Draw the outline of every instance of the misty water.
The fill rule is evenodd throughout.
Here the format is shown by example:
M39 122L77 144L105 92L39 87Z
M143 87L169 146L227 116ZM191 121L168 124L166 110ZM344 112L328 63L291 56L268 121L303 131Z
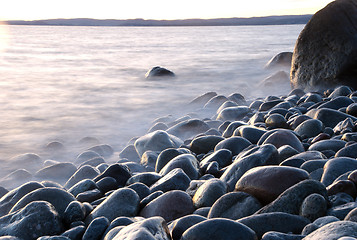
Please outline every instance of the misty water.
M237 92L250 99L268 94L264 89L257 88L257 84L273 73L262 68L270 58L282 51L293 51L294 43L304 25L285 25L281 26L186 27L78 27L48 26L7 26L7 34L1 36L8 44L1 46L0 65L0 160L6 160L21 153L32 152L41 155L46 144L52 141L61 141L70 150L63 160L72 161L79 152L76 147L81 139L88 136L97 138L100 142L111 145L117 153L121 151L132 137L144 135L155 118L170 114L178 117L187 112L186 104L197 96L209 91L215 91L220 94L227 95ZM145 73L154 66L160 66L170 69L178 76L174 79L145 80ZM271 94L289 93L286 87L275 89Z

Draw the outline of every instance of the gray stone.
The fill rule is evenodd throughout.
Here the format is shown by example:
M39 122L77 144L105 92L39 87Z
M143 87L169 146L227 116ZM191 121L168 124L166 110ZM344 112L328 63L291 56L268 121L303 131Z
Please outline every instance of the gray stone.
M204 207L209 207L213 205L215 201L227 192L227 187L226 183L218 179L215 178L213 179L208 180L198 188L195 194L192 199L195 207L197 208Z
M251 215L257 211L262 207L261 203L254 197L246 193L242 192L230 192L220 197L212 206L208 214L208 218L226 218L230 219L235 220Z
M160 170L159 174L164 175L165 175L171 171L176 168L181 168L187 175L190 179L197 179L198 177L198 162L195 156L191 154L183 154L176 157L171 160Z
M146 167L156 168L155 167L157 161L158 155L161 153L158 151L153 151L149 150L145 152L144 153L141 158L140 163L142 165Z
M77 171L77 169L75 165L71 163L59 163L41 169L34 174L34 177L43 180L50 180L63 182L67 180L71 175Z
M275 68L282 69L280 68L286 69L284 68L290 69L291 65L292 57L293 53L291 52L282 52L280 53L279 53L270 59L266 65L263 67L266 69L277 69Z
M323 159L319 160L311 160L307 161L300 166L300 168L305 170L310 173L320 168L323 168L326 163L329 160Z
M183 148L176 149L174 148L170 148L162 151L159 155L157 159L155 168L155 172L160 172L160 171L169 161L178 156L182 154L187 154L191 152L187 149Z
M331 150L336 152L343 148L345 146L346 142L341 140L335 139L330 139L326 140L322 140L315 143L311 145L308 149L310 151L319 151L321 152L325 150Z
M82 237L86 229L84 226L78 226L71 228L60 235L66 237L67 237L72 240L82 240Z
M166 192L172 190L183 190L183 191L187 189L189 185L191 180L190 179L184 171L180 168L175 168L168 173L163 177L160 179L150 187L151 192L154 192L160 190L164 192Z
M217 120L225 121L228 120L235 121L243 119L250 111L249 107L245 106L232 106L234 107L229 107L222 109L219 113L217 117Z
M346 119L347 118L351 118L354 122L355 120L356 122L357 118L354 117L345 113L341 112L337 110L325 108L320 108L322 109L313 109L307 112L306 115L314 119L318 119L319 120L323 123L325 127L329 127L333 128L340 122Z
M310 223L310 221L303 217L281 212L274 212L272 213L268 213L250 216L242 218L237 220L237 222L241 223L252 229L257 235L259 239L266 233L270 231L275 231L285 233L291 233L300 234L302 230L306 225Z
M269 115L268 116L265 120L265 122L266 126L270 129L281 128L285 128L287 127L287 123L285 117L278 113L274 113Z
M227 166L232 163L232 153L230 150L224 149L220 149L205 157L200 161L200 167L203 172L205 172L208 165L212 162L217 162L220 168L226 167Z
M335 157L346 157L357 158L357 143L355 143L350 145L349 145L340 149L340 150L336 152Z
M337 240L344 236L355 237L357 237L357 223L349 221L337 221L325 225L311 233L304 238L304 240L317 240L321 239L326 240Z
M246 126L244 125L239 127L233 132L233 136L240 136L246 139L252 143L255 144L257 144L262 135L267 132L265 129L252 126Z
M64 187L68 189L72 187L79 182L85 179L92 179L99 175L101 173L95 167L87 165L83 165L85 166L80 167L68 180L65 184Z
M125 186L126 183L128 179L132 176L129 169L125 166L126 165L116 163L111 165L102 173L93 179L96 182L105 177L113 177L117 182L119 186Z
M126 184L129 185L138 182L144 183L146 185L150 187L152 185L156 182L162 177L160 174L153 172L147 172L145 173L139 173L135 175L128 179Z
M0 180L0 185L5 186L10 189L17 188L17 187L26 183L32 180L33 178L32 174L28 171L24 169L18 169L10 173L4 177Z
M171 71L165 68L159 66L155 66L157 67L154 67L145 74L145 78L147 79L164 78L170 78L175 77L175 74Z
M101 164L106 162L105 161L102 157L95 157L97 158L93 158L86 161L79 165L78 168L79 169L84 166L87 165L94 167L96 167Z
M97 145L90 148L87 150L97 152L98 154L104 158L107 158L113 155L114 151L112 147L110 145L104 144L99 144L101 145Z
M217 144L214 150L215 151L222 149L227 149L231 151L233 156L238 154L246 148L250 146L252 144L247 139L240 137L231 137L222 141Z
M260 145L268 144L269 143L273 145L277 148L278 148L284 145L288 145L300 152L304 152L304 148L302 144L295 134L290 130L282 129L277 129L269 131L267 133L263 134L257 144Z
M191 106L195 106L202 107L212 98L218 95L217 94L216 92L208 92L206 93L205 93L199 96L192 100L189 104Z
M137 152L135 146L133 144L126 146L119 154L119 158L122 159L127 159L134 162L140 162L140 157Z
M335 158L331 159L325 164L324 168L324 172L321 181L325 186L331 185L333 181L342 174L343 174L349 171L357 169L357 160L352 158L344 157L338 157L340 158Z
M101 193L105 194L105 193L118 188L118 186L117 182L114 178L110 177L105 177L101 179L96 183L96 184L98 188L101 192Z
M90 190L96 189L98 188L96 184L93 180L87 179L85 179L77 183L72 187L68 190L68 192L75 196L76 196L81 193Z
M305 237L304 235L292 234L282 233L273 231L269 231L262 236L261 240L301 240Z
M305 121L296 127L294 130L302 139L314 137L316 136L323 131L324 127L322 122L320 120L314 119L310 119Z
M219 136L210 135L208 136L201 136L194 138L191 142L189 146L191 151L192 151L197 154L206 153L211 152L209 151L214 150L215 146L224 139L223 137Z
M322 195L314 193L305 198L300 208L300 215L312 221L316 220L316 219L325 215L327 210L327 204L328 204L326 200Z
M127 187L134 190L139 195L140 201L150 194L151 192L151 191L145 184L141 183L134 183L128 186Z
M326 215L333 216L334 216L342 220L346 217L349 212L354 209L357 208L357 202L351 202L341 205L332 207L327 211Z
M75 163L78 164L82 164L84 162L94 158L101 157L97 152L88 150L84 152L83 152L77 156L76 160L75 158Z
M162 195L164 192L160 190L153 192L146 197L140 201L140 209L144 208L145 206L153 200Z
M20 210L9 214L0 218L0 236L8 235L15 236L21 239L26 240L31 240L36 239L41 236L49 235L53 235L60 234L62 229L60 218L58 214L54 208L50 203L43 201L33 201Z
M256 240L258 239L256 235L253 230L243 224L226 219L210 219L201 222L187 229L182 235L181 240L189 240L193 239L198 240L217 239L234 240L238 240L242 239L249 240Z
M186 230L192 226L205 220L207 220L206 218L199 215L192 214L180 218L172 222L169 226L170 232L171 232L172 240L180 240L180 239L182 235Z
M98 217L94 219L93 219L89 225L88 226L82 238L82 240L97 240L101 239L102 236L105 231L109 225L110 223L107 218L103 217Z
M239 127L242 126L246 126L247 124L245 122L241 121L234 121L228 124L230 125L227 126L222 134L222 135L224 138L228 138L232 136L233 136L234 131Z
M30 172L34 172L40 169L43 165L43 160L37 154L31 153L26 153L24 154L18 155L14 157L9 160L13 166L22 166L20 167Z
M84 206L81 202L77 201L72 201L74 202L69 203L64 212L63 217L64 222L68 225L69 225L73 222L79 221L83 221L86 215L86 210Z
M194 137L199 134L203 133L210 129L210 127L204 122L198 119L191 119L179 123L173 126L166 130L167 133L175 136L183 140L190 139Z

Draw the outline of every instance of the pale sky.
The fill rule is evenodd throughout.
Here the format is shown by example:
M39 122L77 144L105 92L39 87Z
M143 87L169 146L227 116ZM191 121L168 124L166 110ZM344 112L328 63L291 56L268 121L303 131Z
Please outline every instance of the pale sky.
M273 15L287 15L310 14L315 13L333 0L218 0L116 0L1 0L0 15L0 20L30 20L60 18L86 18L109 19L131 19L135 18L154 19L175 19L198 18L218 18L241 17L266 16Z

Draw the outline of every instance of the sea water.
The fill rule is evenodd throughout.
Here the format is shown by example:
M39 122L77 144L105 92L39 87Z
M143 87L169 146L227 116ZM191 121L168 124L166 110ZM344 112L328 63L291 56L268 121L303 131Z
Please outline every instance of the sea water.
M304 25L285 25L281 26L240 26L218 27L93 27L71 26L7 26L7 31L0 38L2 42L0 57L0 159L4 160L26 152L40 153L42 147L51 141L60 141L69 147L84 137L96 137L101 143L110 144L118 153L131 138L145 134L154 119L169 114L179 117L185 112L187 103L197 96L209 91L214 91L220 94L242 93L248 100L268 93L258 88L257 84L272 73L263 69L268 60L278 53L284 51L293 51L294 44ZM145 79L145 73L155 66L162 66L174 72L177 77L173 79L149 80ZM277 88L282 93L288 93L289 89Z

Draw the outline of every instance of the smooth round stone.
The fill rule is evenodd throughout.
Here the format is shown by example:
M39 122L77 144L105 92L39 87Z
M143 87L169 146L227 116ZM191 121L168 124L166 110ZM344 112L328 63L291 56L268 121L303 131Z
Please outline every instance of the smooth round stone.
M343 148L345 146L346 142L341 140L334 139L331 139L327 140L322 140L315 143L310 146L308 150L311 151L317 151L321 152L325 150L332 150L336 152Z
M209 135L211 136L202 136L194 138L191 142L189 146L190 150L197 154L206 153L207 153L212 150L214 150L215 146L224 139L223 137L219 136Z
M245 173L249 170L255 167L267 165L274 165L278 164L277 159L278 161L278 154L277 150L274 145L269 144L265 144L267 145L258 146L251 149L247 151L243 154L236 158L234 162L229 166L227 168L224 172L220 178L222 181L226 182L229 188L229 191L233 191L237 182L241 177Z
M225 102L218 108L216 113L218 114L224 109L230 107L235 107L239 105L235 102L228 100Z
M212 128L210 129L204 133L203 134L203 135L210 136L221 136L221 132L220 132L216 129L214 128Z
M314 193L316 194L312 194L305 198L300 208L300 213L299 215L304 217L312 221L316 220L316 219L325 215L327 210L327 201L322 195Z
M217 162L220 168L226 167L227 166L232 163L232 153L230 150L224 149L220 149L205 157L200 161L200 168L201 168L203 172L205 172L208 165L212 162Z
M190 120L183 121L173 126L166 130L167 133L175 136L183 140L190 139L191 139L197 135L205 132L210 129L210 128L207 123L198 119L188 119Z
M84 202L90 202L90 203L95 201L103 197L103 196L102 192L98 189L92 189L94 190L89 190L78 194L76 197L77 200L83 203Z
M239 105L247 105L247 103L243 95L239 93L233 93L229 95L228 98L229 100L233 101Z
M100 172L101 173L102 173L110 166L106 163L103 163L99 165L95 168Z
M259 109L260 105L264 103L264 101L260 100L254 100L249 106L250 109L257 110Z
M34 201L46 201L52 204L53 206L61 217L63 216L65 210L69 203L76 200L73 195L62 189L54 188L41 188L34 190L23 197L13 206L9 213L12 213L24 207L28 204Z
M312 118L306 115L299 115L291 119L288 119L290 120L286 123L288 123L291 129L295 129L297 127L302 123L307 120L308 120Z
M353 182L349 180L339 180L332 183L332 184L327 187L327 191L328 195L334 195L338 193L342 192L346 193L350 195L354 198L356 198L357 194L357 190L355 185L354 182Z
M145 78L148 79L168 78L174 78L175 76L175 74L171 71L165 68L159 66L155 66L145 74Z
M0 218L0 236L5 236L9 235L25 240L36 239L42 236L51 235L55 235L60 234L62 230L61 227L60 217L54 208L51 204L45 201L33 201L27 205L23 208L16 212L12 212L5 217ZM34 232L34 227L37 229Z
M214 179L207 180L204 184L199 187L192 199L194 204L195 208L205 207L209 207L213 205L213 204L216 200L227 192L227 185L222 181L218 179L214 178Z
M140 209L144 208L147 204L164 193L163 191L159 190L154 192L153 192L146 197L140 201Z
M128 159L130 161L136 162L140 162L140 157L137 152L134 145L132 144L128 144L119 154L119 158L122 159Z
M209 212L211 208L209 207L204 207L197 209L192 213L194 214L202 216L206 218L207 218Z
M352 91L350 87L342 85L343 86L336 87L328 97L330 98L334 98L340 96L347 96L352 93Z
M208 174L219 177L221 176L220 169L220 168L217 162L213 161L215 162L212 162L208 165L205 173Z
M336 152L335 157L346 157L357 158L357 143L353 143L353 144L346 146L342 148Z
M207 218L226 218L230 219L235 220L251 215L257 211L262 207L261 203L254 197L246 193L242 192L230 192L220 197L212 206L208 214Z
M96 183L99 190L104 194L109 191L114 190L118 188L118 185L115 179L111 177L106 177L104 178L103 178Z
M306 225L310 223L310 221L303 217L291 214L280 212L276 212L272 213L266 213L253 215L239 219L237 222L241 223L252 229L257 235L259 239L266 233L270 231L275 231L285 233L291 233L300 234L302 230Z
M233 136L240 136L246 139L252 143L255 144L257 143L263 134L267 132L265 129L252 126L240 126L233 132Z
M150 187L152 185L156 182L162 177L160 174L153 172L147 172L143 173L139 173L135 175L128 179L126 184L129 185L138 182L140 182Z
M254 125L256 126L257 124L262 125L266 126L265 125L265 119L264 116L266 115L260 112L258 112L256 113L251 117L250 118L248 122L249 125Z
M65 184L64 187L68 189L70 188L79 182L85 179L92 179L98 176L101 173L95 167L87 165L85 165L81 167L76 171L75 171Z
M250 111L249 107L245 106L232 106L234 107L229 107L225 108L219 112L218 117L217 115L217 120L225 121L229 120L231 121L235 121L243 119Z
M122 162L119 160L120 161L116 163L120 163L128 169L132 175L134 175L138 173L150 171L154 171L154 167L149 166L145 166L135 162Z
M147 132L149 133L153 132L157 130L162 130L164 131L168 129L168 128L167 124L166 124L162 122L158 122L154 124Z
M145 184L141 183L134 183L128 186L127 187L134 190L139 195L140 201L150 194L151 192L150 190Z
M227 149L231 151L233 156L237 155L238 154L246 148L251 145L251 141L250 143L247 139L240 137L231 137L222 141L217 144L214 150L215 151L222 149Z
M180 240L181 237L184 232L189 228L194 225L203 221L207 220L208 219L199 215L191 214L192 215L185 216L178 219L174 221L169 225L169 229L171 229L170 233L171 231L172 240Z
M0 180L0 185L5 186L10 189L15 188L32 180L33 177L31 173L28 171L24 169L19 169L17 170L16 170L7 175Z
M308 119L297 126L294 130L302 139L314 137L316 136L323 131L324 127L322 122L320 120L314 119Z
M82 238L82 240L89 240L96 239L100 239L110 223L106 217L98 217L94 219L93 219L87 228Z
M191 180L187 174L180 168L175 168L161 178L150 187L151 192L154 192L160 190L164 192L167 192L171 190L181 190L185 191L188 187L190 183Z
M177 137L167 133L167 132L160 130L158 130L151 133L149 133L137 139L134 144L136 150L140 157L142 156L144 152L149 150L154 151L160 151L160 152L168 148L176 148L182 145L183 141Z
M210 219L201 222L187 229L182 235L181 240L189 240L193 239L198 240L217 239L234 240L246 239L244 240L256 240L257 237L253 230L246 226L240 223L231 220L225 219Z
M302 204L305 198L311 194L315 193L319 194L323 196L327 199L327 192L325 186L321 182L314 180L309 179L298 183L294 185L286 190L275 200L258 211L257 213L283 212L298 215Z
M41 169L34 174L34 177L40 179L44 180L44 179L48 180L59 181L66 181L71 175L77 171L77 169L75 165L71 163L59 163Z
M294 159L289 159L285 160L278 165L281 166L287 166L291 167L300 168L300 167L305 161L305 160L297 158L292 158Z
M351 118L354 122L355 120L356 122L357 118L354 117L345 113L341 112L337 110L325 108L320 108L322 109L313 109L307 112L306 115L312 118L320 120L324 125L325 127L329 127L333 128L340 122L346 119L347 118Z
M61 234L61 236L67 237L72 240L81 240L84 233L86 229L84 226L75 226L77 227L73 227Z
M352 181L353 183L357 184L357 170L353 170L348 176L348 180Z
M346 107L353 103L353 100L345 96L339 96L332 99L331 100L320 105L317 109L326 108L333 109L337 110L343 107Z
M183 148L176 149L172 148L168 148L170 149L163 150L159 155L156 162L155 171L158 172L171 160L176 157L182 154L187 154L191 152L187 149Z
M158 155L161 153L158 151L151 151L149 150L144 153L141 158L140 165L148 167L156 168L155 167L157 161Z
M357 169L357 160L352 158L345 157L341 157L339 158L335 158L331 159L325 164L324 168L324 172L322 176L321 182L326 186L328 186L337 178L341 175L349 171L351 171Z
M302 169L310 173L311 173L316 170L319 169L323 168L326 163L329 160L322 159L320 160L310 160L303 163L300 167Z
M348 142L354 141L355 143L357 140L357 134L355 133L345 133L341 138L341 140Z
M319 141L324 140L330 139L330 135L326 133L323 133L325 132L319 134L311 140L311 144L313 144Z
M69 203L64 212L63 218L66 224L70 225L73 222L79 221L83 221L85 217L86 213L85 207L84 206L81 202L77 201L74 201Z
M325 225L330 223L339 221L340 220L336 217L332 216L324 216L317 219L313 222L305 226L305 227L302 232L303 235L307 235L319 228Z
M111 194L100 204L88 215L86 219L86 223L90 223L94 219L98 217L104 216L110 221L111 221L120 216L134 217L137 214L140 200L138 194L134 190L127 188L121 188L116 190Z
M276 100L267 101L260 105L259 110L260 112L267 111L271 109L275 106L284 101L280 99L278 99Z
M355 117L357 117L357 103L351 103L351 104L347 106L346 111L346 113Z
M206 93L201 95L192 100L189 104L190 105L203 107L205 103L206 103L212 98L218 95L217 94L216 92L208 92Z
M349 212L357 207L357 203L355 202L349 202L347 203L329 208L326 214L327 215L335 216L341 220L342 220L346 217Z
M100 144L102 145L97 145L90 148L87 150L97 152L99 155L105 158L107 158L113 155L114 151L112 147L110 145L104 144Z
M279 195L292 186L304 180L309 179L309 174L305 171L301 169L293 167L281 166L264 166L260 167L256 167L246 172L238 181L235 186L235 191L240 191L248 193L257 198L261 202L266 204L271 202L276 199Z
M346 193L342 192L338 193L337 194L328 196L329 202L331 207L334 207L346 204L347 203L354 202L355 199L353 197Z
M123 227L131 224L135 222L133 219L134 218L124 217L119 217L115 219L110 223L109 227L105 230L105 231L103 235L103 237L106 236L107 233L113 229L120 226L124 226Z
M266 126L271 129L278 128L285 128L287 127L287 123L285 117L278 113L275 113L268 116L265 121Z
M274 231L269 231L262 236L261 240L301 240L305 237L304 235L290 234L282 233Z
M155 216L160 216L168 222L192 213L194 209L193 203L191 197L186 193L182 191L178 190L173 190L163 194L152 201L143 208L140 213L140 216L148 218Z
M279 159L279 163L280 163L289 158L290 157L291 157L299 153L297 150L292 147L288 145L284 145L279 148L278 149Z
M88 179L85 179L77 183L68 190L68 192L72 194L74 196L76 196L81 193L85 192L89 190L97 189L97 187L96 183L92 180Z
M10 159L9 162L11 162L13 166L22 166L20 167L30 172L34 172L40 169L43 165L43 161L39 155L32 153L26 153L24 154L18 155Z
M222 104L228 100L228 98L222 95L218 95L213 97L203 106L203 109L208 109L216 111Z
M169 230L165 221L162 217L156 216L136 222L124 227L114 235L113 239L139 239L146 240L155 239L170 240L171 238Z
M82 163L91 159L101 157L97 152L88 150L86 151L85 151L81 153L76 157L75 162L77 164L82 164Z
M102 173L98 176L93 179L96 182L105 177L113 177L117 182L119 186L125 186L126 183L128 179L132 176L128 168L125 166L121 164L116 163L111 165Z
M340 237L346 236L353 237L357 237L357 223L349 221L337 221L325 225L318 229L314 231L305 237L304 240L313 240L320 239L329 240L340 239Z
M262 145L270 143L271 144L278 148L284 145L288 145L300 152L304 152L304 148L302 144L292 131L283 129L276 129L278 130L273 130L266 133L262 136L258 142L258 145Z
M94 167L96 167L101 164L106 162L105 161L102 157L95 157L97 158L93 158L84 162L78 166L78 170L79 169L84 166L87 165Z
M171 160L160 170L159 174L163 175L163 176L170 172L171 171L176 168L181 168L187 175L190 179L197 179L198 177L198 162L195 156L191 154L183 154L176 157Z

